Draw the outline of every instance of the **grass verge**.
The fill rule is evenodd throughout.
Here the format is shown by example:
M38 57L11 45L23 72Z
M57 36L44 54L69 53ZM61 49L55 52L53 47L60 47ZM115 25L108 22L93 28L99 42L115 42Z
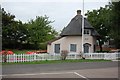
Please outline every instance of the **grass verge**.
M84 59L81 59L77 60L51 60L39 61L25 62L16 62L6 63L2 63L2 65L6 65L15 64L48 64L61 63L69 63L82 62L103 62L110 61L112 60L108 60L98 59L93 59L95 60L88 59L82 60Z

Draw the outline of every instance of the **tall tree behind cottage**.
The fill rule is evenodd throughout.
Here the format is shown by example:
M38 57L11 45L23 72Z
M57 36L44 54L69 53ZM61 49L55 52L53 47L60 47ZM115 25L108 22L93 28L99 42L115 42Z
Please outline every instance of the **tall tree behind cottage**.
M91 24L97 31L100 35L100 38L98 39L100 48L100 51L102 51L102 46L104 43L105 42L110 38L109 35L110 27L109 20L110 14L109 16L110 11L109 6L106 5L105 8L101 7L99 8L101 9L90 11L89 11L84 15L86 15L88 20Z
M111 39L115 40L114 41L114 44L116 48L120 48L120 27L119 29L120 21L120 15L119 17L120 13L120 1L118 2L111 2L107 5L104 7L99 7L101 8L96 10L90 11L89 10L86 14L87 18L92 25L98 32L101 36L98 40L99 41L100 51L102 51L102 44L107 41Z
M110 36L114 41L114 43L117 49L118 47L120 50L120 0L116 0L119 2L112 2L110 3L111 15L111 25L110 32Z

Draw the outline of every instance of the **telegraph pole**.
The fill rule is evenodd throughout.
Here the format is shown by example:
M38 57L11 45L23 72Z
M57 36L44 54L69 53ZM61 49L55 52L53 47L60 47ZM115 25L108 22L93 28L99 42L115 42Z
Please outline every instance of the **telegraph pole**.
M83 1L83 8L82 12L83 10L82 19L82 53L84 53L84 0Z

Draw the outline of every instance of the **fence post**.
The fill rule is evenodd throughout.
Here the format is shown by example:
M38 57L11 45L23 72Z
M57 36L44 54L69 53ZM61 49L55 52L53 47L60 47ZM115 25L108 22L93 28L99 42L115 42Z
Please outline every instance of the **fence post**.
M92 59L92 53L90 53L90 59Z
M24 53L23 55L23 62L25 62Z
M23 57L22 53L20 56L20 62L24 62L23 61L22 55Z
M13 55L13 62L17 61L16 60L15 58L16 58L14 53Z
M77 55L75 53L75 59L77 59Z
M29 62L31 62L31 53L29 56Z
M7 60L5 61L10 62L10 55L8 54L6 55L7 59Z
M18 62L18 58L19 54L15 54L15 62Z
M34 55L34 61L36 61L36 53L32 54Z

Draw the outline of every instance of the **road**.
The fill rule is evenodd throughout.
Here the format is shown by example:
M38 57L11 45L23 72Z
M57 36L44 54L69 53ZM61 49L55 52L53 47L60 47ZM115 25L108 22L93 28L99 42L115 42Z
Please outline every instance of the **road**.
M9 65L3 65L3 78L82 78L86 80L88 80L88 78L118 78L118 62L80 62L78 63L67 63L51 64L31 64L23 65L25 64Z

